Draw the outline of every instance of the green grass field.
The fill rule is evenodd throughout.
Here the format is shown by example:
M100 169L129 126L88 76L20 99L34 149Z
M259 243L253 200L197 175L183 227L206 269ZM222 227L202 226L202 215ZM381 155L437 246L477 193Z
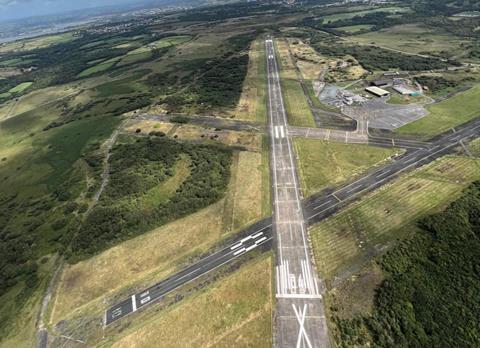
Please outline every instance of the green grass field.
M79 78L88 77L97 73L103 72L109 69L114 65L116 61L110 61L112 60L109 61L100 63L83 71L79 74L78 75Z
M338 21L339 20L350 19L357 16L363 16L367 14L378 12L401 13L407 13L411 11L408 7L399 7L393 6L395 7L388 7L372 9L353 12L349 12L334 14L322 17L321 17L325 23Z
M421 119L400 128L396 131L398 134L419 136L425 139L430 138L449 129L460 125L476 117L480 116L479 110L480 90L480 84L469 90L456 95L442 102L428 106L429 114Z
M33 85L33 82L24 82L20 84L9 90L8 92L12 94L16 93L20 93L26 90L27 89L32 85Z
M12 42L0 47L0 53L3 53L13 51L28 51L46 47L57 44L68 42L73 40L76 38L72 32L67 32L67 33L51 35L41 36L34 38L21 40Z
M372 25L364 24L366 25L358 25L335 28L337 30L350 34L354 34L364 30L369 30L374 26Z
M347 39L356 43L365 44L374 44L379 46L404 52L417 54L425 52L438 53L442 51L462 50L462 45L468 44L470 40L458 37L440 29L435 29L427 27L418 22L413 24L404 24L383 29L354 36Z
M380 148L364 145L358 145L329 142L313 139L299 138L295 138L294 143L298 156L298 165L302 189L305 197L328 187L332 187L349 180L379 163L386 161L387 158L395 154L399 150Z
M154 42L149 45L151 45L157 49L162 48L178 45L186 42L190 40L192 36L184 35L181 35L177 36L167 37Z
M469 185L472 181L480 179L479 160L465 157L445 157L433 164L402 177L389 186L376 191L334 216L314 226L310 233L318 271L322 277L328 280L345 272L356 269L372 256L384 250L396 240L405 237L405 231L413 231L414 227L408 229L404 227L421 217L452 202L461 194L462 189Z

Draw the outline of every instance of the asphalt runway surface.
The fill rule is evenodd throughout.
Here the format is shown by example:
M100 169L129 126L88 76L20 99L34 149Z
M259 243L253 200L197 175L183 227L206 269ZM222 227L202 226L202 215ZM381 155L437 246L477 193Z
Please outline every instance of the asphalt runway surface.
M292 347L329 347L329 342L322 295L322 285L314 268L308 243L308 235L302 208L299 181L297 175L295 154L286 116L274 44L272 38L265 41L267 65L269 124L270 132L270 161L271 179L273 194L273 223L276 257L275 280L276 299L274 319L274 346L283 348Z
M181 286L198 278L234 260L251 251L256 250L267 251L271 249L272 236L271 219L264 219L251 226L241 233L240 237L221 249L203 258L197 262L164 280L127 298L111 307L105 313L104 324L108 325L144 307L161 300L165 295Z
M329 193L320 192L302 201L303 213L308 227L334 214L353 200L386 184L405 172L421 167L450 152L456 147L460 146L459 142L464 139L465 143L480 136L480 118L447 132L428 143L418 142L422 145L409 150L406 154L398 158L393 162L377 169L367 174L358 180ZM239 233L237 237L221 250L205 257L197 262L146 290L138 292L135 296L136 310L158 301L169 292L178 288L195 279L212 271L222 265L230 262L256 248L249 249L259 238L245 241L243 246L235 251L231 248L239 244L241 240L248 236L252 236L262 231L267 238L261 246L263 250L272 246L272 220L268 218L260 221ZM104 324L108 325L134 312L132 296L110 307L106 312ZM141 304L142 294L149 290L150 299ZM243 250L239 255L234 253L239 250Z

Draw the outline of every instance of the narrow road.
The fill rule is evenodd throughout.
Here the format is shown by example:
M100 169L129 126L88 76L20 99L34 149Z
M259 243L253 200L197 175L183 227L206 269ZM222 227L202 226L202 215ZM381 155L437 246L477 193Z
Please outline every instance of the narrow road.
M286 114L284 105L274 44L272 38L265 41L266 49L269 109L271 166L274 212L273 224L276 255L276 305L274 317L274 347L329 347L329 342L323 303L321 292L322 288L310 256L307 231L304 219L292 142L289 134Z

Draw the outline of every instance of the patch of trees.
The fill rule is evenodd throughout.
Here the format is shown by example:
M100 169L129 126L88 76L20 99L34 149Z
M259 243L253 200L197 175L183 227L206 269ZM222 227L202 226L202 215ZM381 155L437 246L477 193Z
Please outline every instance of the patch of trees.
M73 237L69 256L73 260L89 256L123 240L133 237L150 229L186 215L212 204L223 196L229 182L232 150L216 145L202 145L178 142L165 137L147 137L114 146L110 160L111 170L110 180L99 202ZM173 167L180 157L187 155L191 161L190 174L171 197L146 206L142 199L148 191L164 182L174 174Z
M402 242L383 257L380 262L385 278L376 293L373 312L370 316L358 317L351 320L335 319L340 332L340 345L344 347L357 346L392 347L480 347L480 328L478 324L480 301L480 182L476 182L464 192L462 197L450 205L445 211L423 218L418 224L421 229L413 238Z
M444 89L457 87L462 81L470 81L475 79L471 77L466 78L461 81L447 79L441 76L427 76L423 75L421 76L417 76L413 79L423 86L427 86L431 92L436 92Z
M461 64L454 61L445 62L440 59L410 55L399 53L373 46L345 45L327 45L321 42L316 41L312 41L312 46L320 53L326 55L342 57L346 55L351 55L365 68L371 71L378 70L384 70L397 69L405 71L424 71L447 68L449 66Z
M215 61L213 68L200 77L192 88L198 96L198 100L202 103L204 109L208 109L218 107L233 107L237 104L241 94L244 80L246 75L249 59L248 53L225 60Z
M227 39L224 45L225 51L220 57L209 59L196 59L181 63L181 70L188 73L180 78L175 72L168 72L153 74L147 78L147 82L158 93L167 95L160 100L170 112L181 112L192 106L197 106L199 112L207 112L212 109L233 107L237 104L242 92L244 80L247 72L249 59L248 52L250 44L258 33L254 31L236 36Z
M342 27L358 25L372 25L373 27L367 31L374 31L399 24L405 23L406 19L401 17L397 18L389 18L388 16L392 15L392 13L386 12L373 12L362 15L358 15L348 19L339 20L331 22L323 23L322 21L321 28L326 29L337 28Z

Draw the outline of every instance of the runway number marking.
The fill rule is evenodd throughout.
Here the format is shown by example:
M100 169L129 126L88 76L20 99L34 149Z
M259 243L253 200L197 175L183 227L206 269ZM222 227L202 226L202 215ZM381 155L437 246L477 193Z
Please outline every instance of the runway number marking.
M122 313L122 308L116 308L116 309L112 311L112 319L117 317L121 315Z

